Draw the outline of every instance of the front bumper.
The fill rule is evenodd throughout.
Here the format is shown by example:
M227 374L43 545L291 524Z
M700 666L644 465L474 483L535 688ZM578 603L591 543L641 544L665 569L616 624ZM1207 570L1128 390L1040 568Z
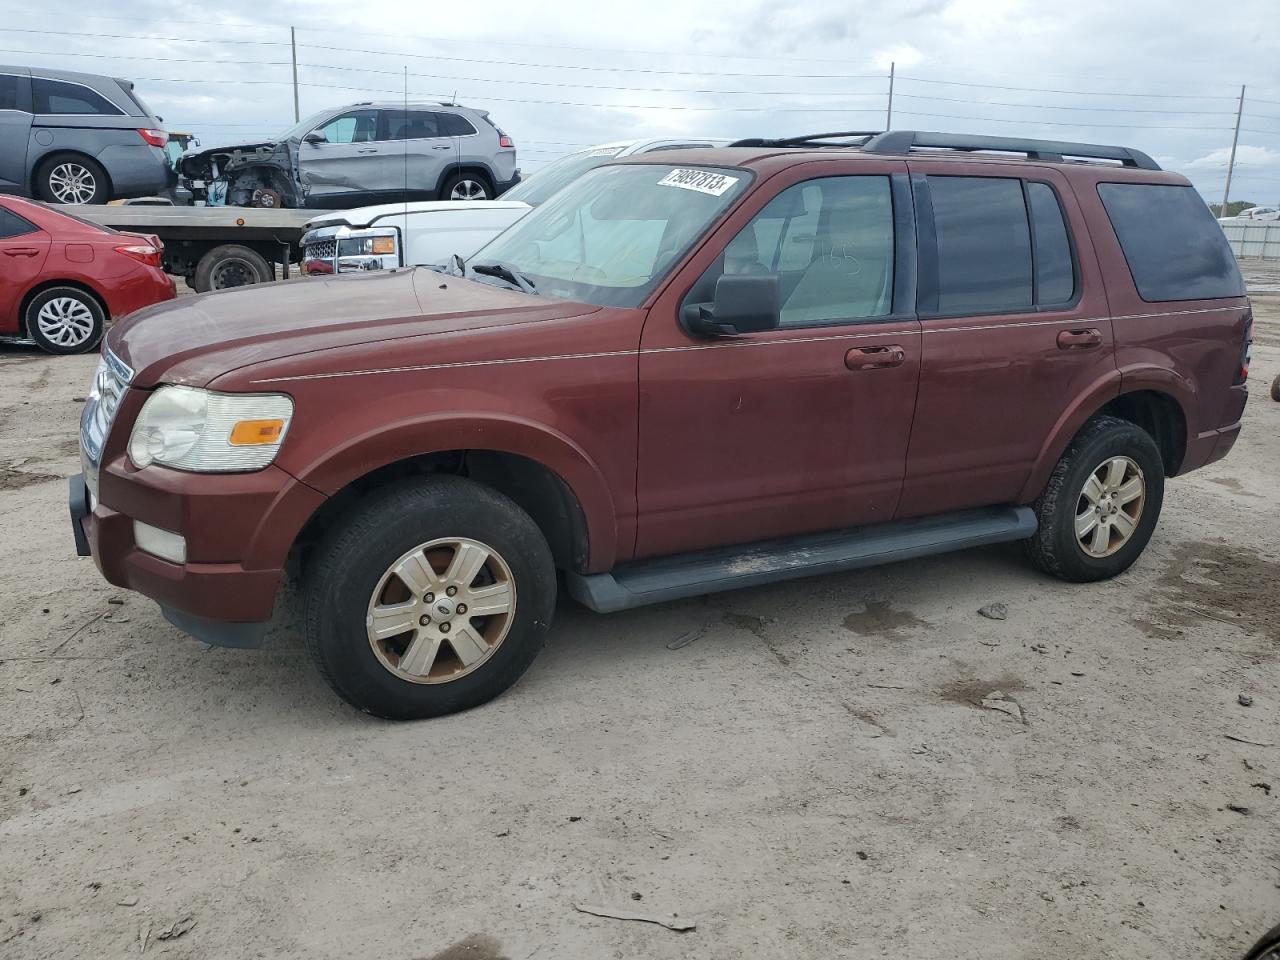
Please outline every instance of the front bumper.
M276 467L243 474L190 474L162 468L135 470L118 460L105 462L98 475L101 500L91 495L83 475L70 478L69 500L73 535L78 555L91 557L108 582L148 596L160 605L167 619L195 637L218 646L259 646L273 612L286 558L297 533L325 498ZM185 536L189 558L182 564L163 559L140 549L134 538L134 519Z

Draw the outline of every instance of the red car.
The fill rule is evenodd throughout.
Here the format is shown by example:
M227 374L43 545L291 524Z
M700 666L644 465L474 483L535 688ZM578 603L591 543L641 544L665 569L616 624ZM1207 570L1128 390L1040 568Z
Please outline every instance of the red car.
M109 320L176 296L174 284L161 267L163 248L158 237L117 232L17 197L0 196L0 336L27 337L49 353L66 354L91 351L101 338Z

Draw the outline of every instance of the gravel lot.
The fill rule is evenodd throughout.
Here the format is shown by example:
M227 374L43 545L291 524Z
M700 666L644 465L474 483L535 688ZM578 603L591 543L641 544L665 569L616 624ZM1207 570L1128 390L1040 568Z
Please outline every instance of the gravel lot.
M350 711L319 680L295 637L255 653L206 648L168 626L150 601L109 587L72 548L63 478L77 469L75 425L94 361L0 346L0 957L121 957L145 950L171 957L427 958L761 958L900 957L1238 958L1260 932L1280 919L1280 661L1280 407L1266 393L1280 366L1280 294L1260 295L1251 400L1243 436L1229 459L1171 484L1157 537L1137 567L1111 583L1074 587L1037 576L1013 548L990 549L603 617L563 602L551 645L512 693L467 715L399 726ZM694 933L583 914L583 902L697 922ZM996 690L1019 704L1025 720L980 704ZM992 601L1008 605L1008 620L987 620L976 611Z

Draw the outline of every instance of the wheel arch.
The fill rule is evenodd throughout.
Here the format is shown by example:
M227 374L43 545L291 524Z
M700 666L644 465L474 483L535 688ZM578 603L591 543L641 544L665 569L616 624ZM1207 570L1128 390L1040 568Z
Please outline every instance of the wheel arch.
M1134 423L1150 434L1160 450L1167 476L1177 475L1186 452L1188 433L1186 402L1185 390L1169 389L1170 384L1152 385L1123 381L1118 377L1108 377L1098 383L1060 417L1042 448L1019 497L1019 503L1029 503L1042 492L1055 465L1079 431L1095 416L1108 415Z
M110 306L103 292L83 279L52 279L41 281L33 285L21 298L18 309L18 325L20 333L25 336L30 335L27 325L27 311L32 301L43 292L58 287L70 287L81 291L94 299L103 312L105 321L109 323L113 316Z
M108 199L115 196L115 190L110 173L102 161L82 150L63 148L54 148L37 157L30 160L30 175L28 187L33 198L39 198L38 185L40 175L45 166L55 160L62 157L71 158L82 158L90 161L103 171L106 181Z
M295 540L290 559L296 570L305 567L311 549L320 541L329 527L363 498L387 486L439 474L463 477L502 493L528 513L548 541L557 568L579 572L587 568L592 541L586 514L576 493L559 473L537 460L503 450L481 449L454 449L414 455L383 464L351 480L329 497L306 522Z
M437 185L436 194L443 200L443 190L445 185L451 177L467 173L478 174L482 176L489 185L491 191L496 191L497 180L492 169L483 163L472 161L453 163L448 164L442 173Z

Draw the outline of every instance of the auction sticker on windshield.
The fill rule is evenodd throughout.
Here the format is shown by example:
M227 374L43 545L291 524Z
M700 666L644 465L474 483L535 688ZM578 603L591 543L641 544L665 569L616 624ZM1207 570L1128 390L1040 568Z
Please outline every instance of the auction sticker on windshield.
M719 197L738 183L739 178L703 170L676 168L660 180L658 184L696 191Z

